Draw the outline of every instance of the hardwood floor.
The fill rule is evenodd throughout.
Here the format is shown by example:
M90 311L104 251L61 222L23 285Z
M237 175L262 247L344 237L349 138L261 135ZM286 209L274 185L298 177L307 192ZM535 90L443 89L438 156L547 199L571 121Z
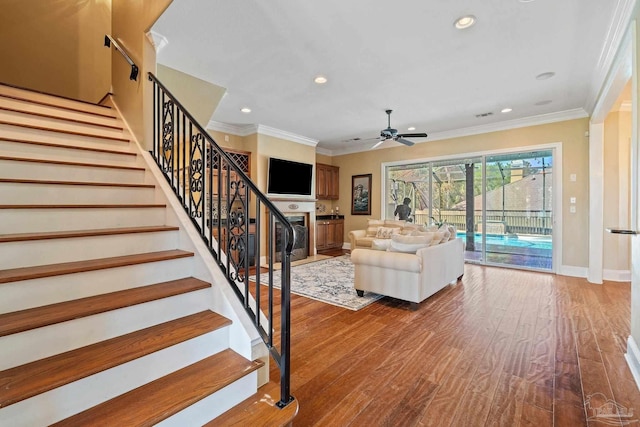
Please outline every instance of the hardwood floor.
M603 285L590 284L584 279L466 264L463 280L444 289L421 304L417 311L411 311L409 303L385 298L357 312L353 312L292 294L291 390L301 406L293 424L297 426L560 426L605 425L600 421L587 419L595 414L585 403L591 395L592 407L598 407L611 399L637 414L631 418L640 421L640 394L625 361L626 340L630 332L630 284L607 282ZM271 364L271 379L278 382L278 370ZM625 425L617 417L607 425Z

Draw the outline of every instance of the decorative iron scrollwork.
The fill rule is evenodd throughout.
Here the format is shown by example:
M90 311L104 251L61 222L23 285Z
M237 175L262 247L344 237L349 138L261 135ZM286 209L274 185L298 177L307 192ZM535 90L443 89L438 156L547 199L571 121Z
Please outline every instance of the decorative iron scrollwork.
M172 172L173 168L173 158L174 136L174 104L172 100L168 100L163 105L162 139L162 154L163 164L162 166L163 172L168 173Z
M204 200L205 196L204 191L204 155L203 151L204 147L204 136L200 133L196 133L191 138L189 170L189 183L191 207L191 216L200 218L203 214Z

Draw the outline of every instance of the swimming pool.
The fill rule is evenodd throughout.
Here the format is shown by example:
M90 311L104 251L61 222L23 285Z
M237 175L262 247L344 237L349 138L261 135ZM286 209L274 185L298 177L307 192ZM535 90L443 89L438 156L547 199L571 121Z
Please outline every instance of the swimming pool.
M535 249L552 250L552 243L551 236L507 235L486 234L486 243L488 247L491 245L495 245ZM475 233L474 235L476 244L482 244L482 233ZM466 243L466 232L457 232L457 237L461 238Z

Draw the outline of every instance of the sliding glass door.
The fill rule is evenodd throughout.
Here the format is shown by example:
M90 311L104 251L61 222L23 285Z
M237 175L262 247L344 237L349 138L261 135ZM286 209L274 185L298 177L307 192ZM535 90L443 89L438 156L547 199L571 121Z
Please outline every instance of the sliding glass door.
M484 199L484 224L481 230L486 237L485 259L487 263L514 266L526 268L548 270L552 270L552 200L553 196L552 177L553 155L548 151L506 154L486 157L486 179Z
M476 156L468 158L385 166L385 218L394 218L395 208L408 198L411 209L410 221L425 225L446 223L457 227L458 237L465 241L465 258L469 262L551 271L552 267L552 210L553 188L552 184L553 150L545 150L493 155Z

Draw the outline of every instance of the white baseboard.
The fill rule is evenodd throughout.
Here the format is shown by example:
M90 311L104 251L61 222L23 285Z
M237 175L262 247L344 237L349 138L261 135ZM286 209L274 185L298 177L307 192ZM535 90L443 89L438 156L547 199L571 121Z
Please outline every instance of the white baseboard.
M629 336L627 342L627 353L625 353L625 358L632 373L634 379L639 390L640 390L640 350L635 340L632 336Z
M603 279L608 281L625 282L631 282L631 274L630 270L617 270L603 269Z
M561 265L557 273L557 274L567 276L585 278L587 277L588 269L587 267L580 267L564 265Z

